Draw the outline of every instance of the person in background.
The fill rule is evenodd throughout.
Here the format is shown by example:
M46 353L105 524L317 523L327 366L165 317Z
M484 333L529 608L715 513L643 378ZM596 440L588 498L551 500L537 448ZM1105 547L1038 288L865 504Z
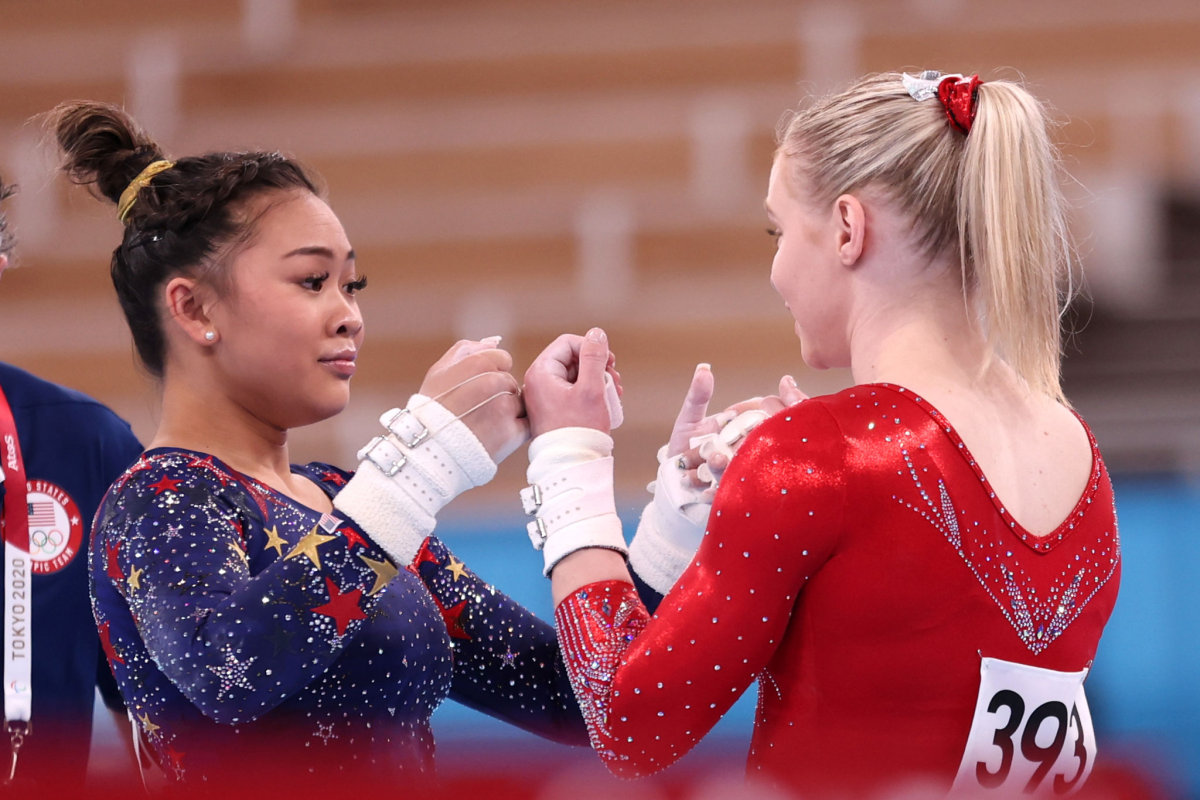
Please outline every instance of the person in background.
M793 114L781 136L765 203L777 249L770 278L794 318L805 361L814 368L850 366L856 385L838 394L807 399L775 414L746 437L722 476L699 549L651 618L631 585L625 561L602 549L581 548L558 560L551 575L560 643L598 755L614 773L633 777L664 769L688 752L756 679L760 693L747 773L811 797L873 796L917 779L932 793L1067 794L1083 785L1096 761L1096 744L1083 685L1117 597L1122 562L1111 484L1095 439L1065 400L1060 384L1060 320L1070 252L1058 162L1040 102L1016 83L931 73L872 75ZM587 471L612 452L599 391L609 350L604 332L595 329L567 362L536 361L526 378L531 484L598 498L611 491ZM620 530L615 515L596 515L585 522ZM689 450L675 472L706 466Z
M9 364L0 363L0 460L5 560L4 593L0 596L5 632L3 649L5 730L0 747L0 785L26 792L82 792L87 770L97 686L123 731L127 729L125 709L101 647L88 597L89 524L108 486L135 460L143 448L126 423L102 404L78 392L44 380ZM0 273L9 267L15 241L0 208ZM0 202L14 191L0 183Z

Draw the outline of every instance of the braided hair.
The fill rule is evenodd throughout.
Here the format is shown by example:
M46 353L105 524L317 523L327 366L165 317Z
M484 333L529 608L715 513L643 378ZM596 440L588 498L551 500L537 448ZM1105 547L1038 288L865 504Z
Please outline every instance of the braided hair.
M159 294L164 283L180 274L227 288L227 267L232 255L253 236L256 217L247 213L250 200L270 192L299 190L319 194L315 179L298 163L277 152L219 152L177 159L170 168L153 176L140 190L127 216L121 243L112 253L111 276L141 362L154 376L162 378L166 353ZM48 115L48 124L65 156L62 169L74 183L92 186L99 197L117 204L127 187L149 164L166 159L161 149L125 111L115 105L79 101L60 105Z

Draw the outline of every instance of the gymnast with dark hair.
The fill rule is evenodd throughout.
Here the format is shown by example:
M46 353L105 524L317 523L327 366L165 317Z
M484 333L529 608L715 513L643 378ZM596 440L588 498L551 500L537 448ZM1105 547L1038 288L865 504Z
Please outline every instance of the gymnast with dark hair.
M162 781L204 786L286 773L329 778L353 769L362 780L420 785L433 766L432 712L447 696L552 740L586 744L586 730L561 660L553 629L476 576L433 533L437 513L462 492L491 480L497 464L527 439L528 427L510 356L492 339L459 342L429 369L418 394L386 415L354 474L326 464L292 465L288 453L288 430L332 417L345 407L365 331L356 296L366 285L345 232L308 171L279 152L224 152L171 160L123 111L108 105L71 102L49 117L70 177L114 204L125 229L111 259L111 276L142 363L162 384L162 421L145 454L112 486L94 523L91 564L93 608L105 653L135 720L144 774ZM619 408L619 380L611 361L607 365L609 408ZM550 347L569 355L582 338L564 335ZM624 551L624 542L591 542Z

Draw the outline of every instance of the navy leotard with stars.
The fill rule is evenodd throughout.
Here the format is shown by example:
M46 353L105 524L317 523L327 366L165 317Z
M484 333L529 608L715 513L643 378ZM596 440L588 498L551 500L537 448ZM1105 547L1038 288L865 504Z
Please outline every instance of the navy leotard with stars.
M434 752L429 715L448 696L545 737L573 744L587 744L586 730L564 670L553 628L475 576L434 536L426 541L410 565L396 565L355 523L305 507L200 452L162 448L149 451L112 486L96 518L90 568L94 611L105 651L143 739L170 779L187 782L214 780L230 763L228 754L255 748L302 763L310 773L367 766L375 775L403 774L411 778L431 769ZM292 467L334 496L350 474L321 463Z

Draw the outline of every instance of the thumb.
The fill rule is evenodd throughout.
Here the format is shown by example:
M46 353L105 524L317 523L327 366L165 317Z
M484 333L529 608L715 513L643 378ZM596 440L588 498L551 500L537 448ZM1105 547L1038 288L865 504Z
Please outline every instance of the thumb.
M808 398L804 393L799 390L793 377L789 375L785 375L780 381L779 390L779 395L785 406L789 406L794 405Z
M443 357L447 360L446 367L460 362L472 355L491 349L497 348L501 340L502 336L491 336L479 341L465 340L458 343Z
M607 336L601 328L596 327L589 330L580 346L578 377L575 384L593 388L603 393L604 378L609 358L609 350Z

